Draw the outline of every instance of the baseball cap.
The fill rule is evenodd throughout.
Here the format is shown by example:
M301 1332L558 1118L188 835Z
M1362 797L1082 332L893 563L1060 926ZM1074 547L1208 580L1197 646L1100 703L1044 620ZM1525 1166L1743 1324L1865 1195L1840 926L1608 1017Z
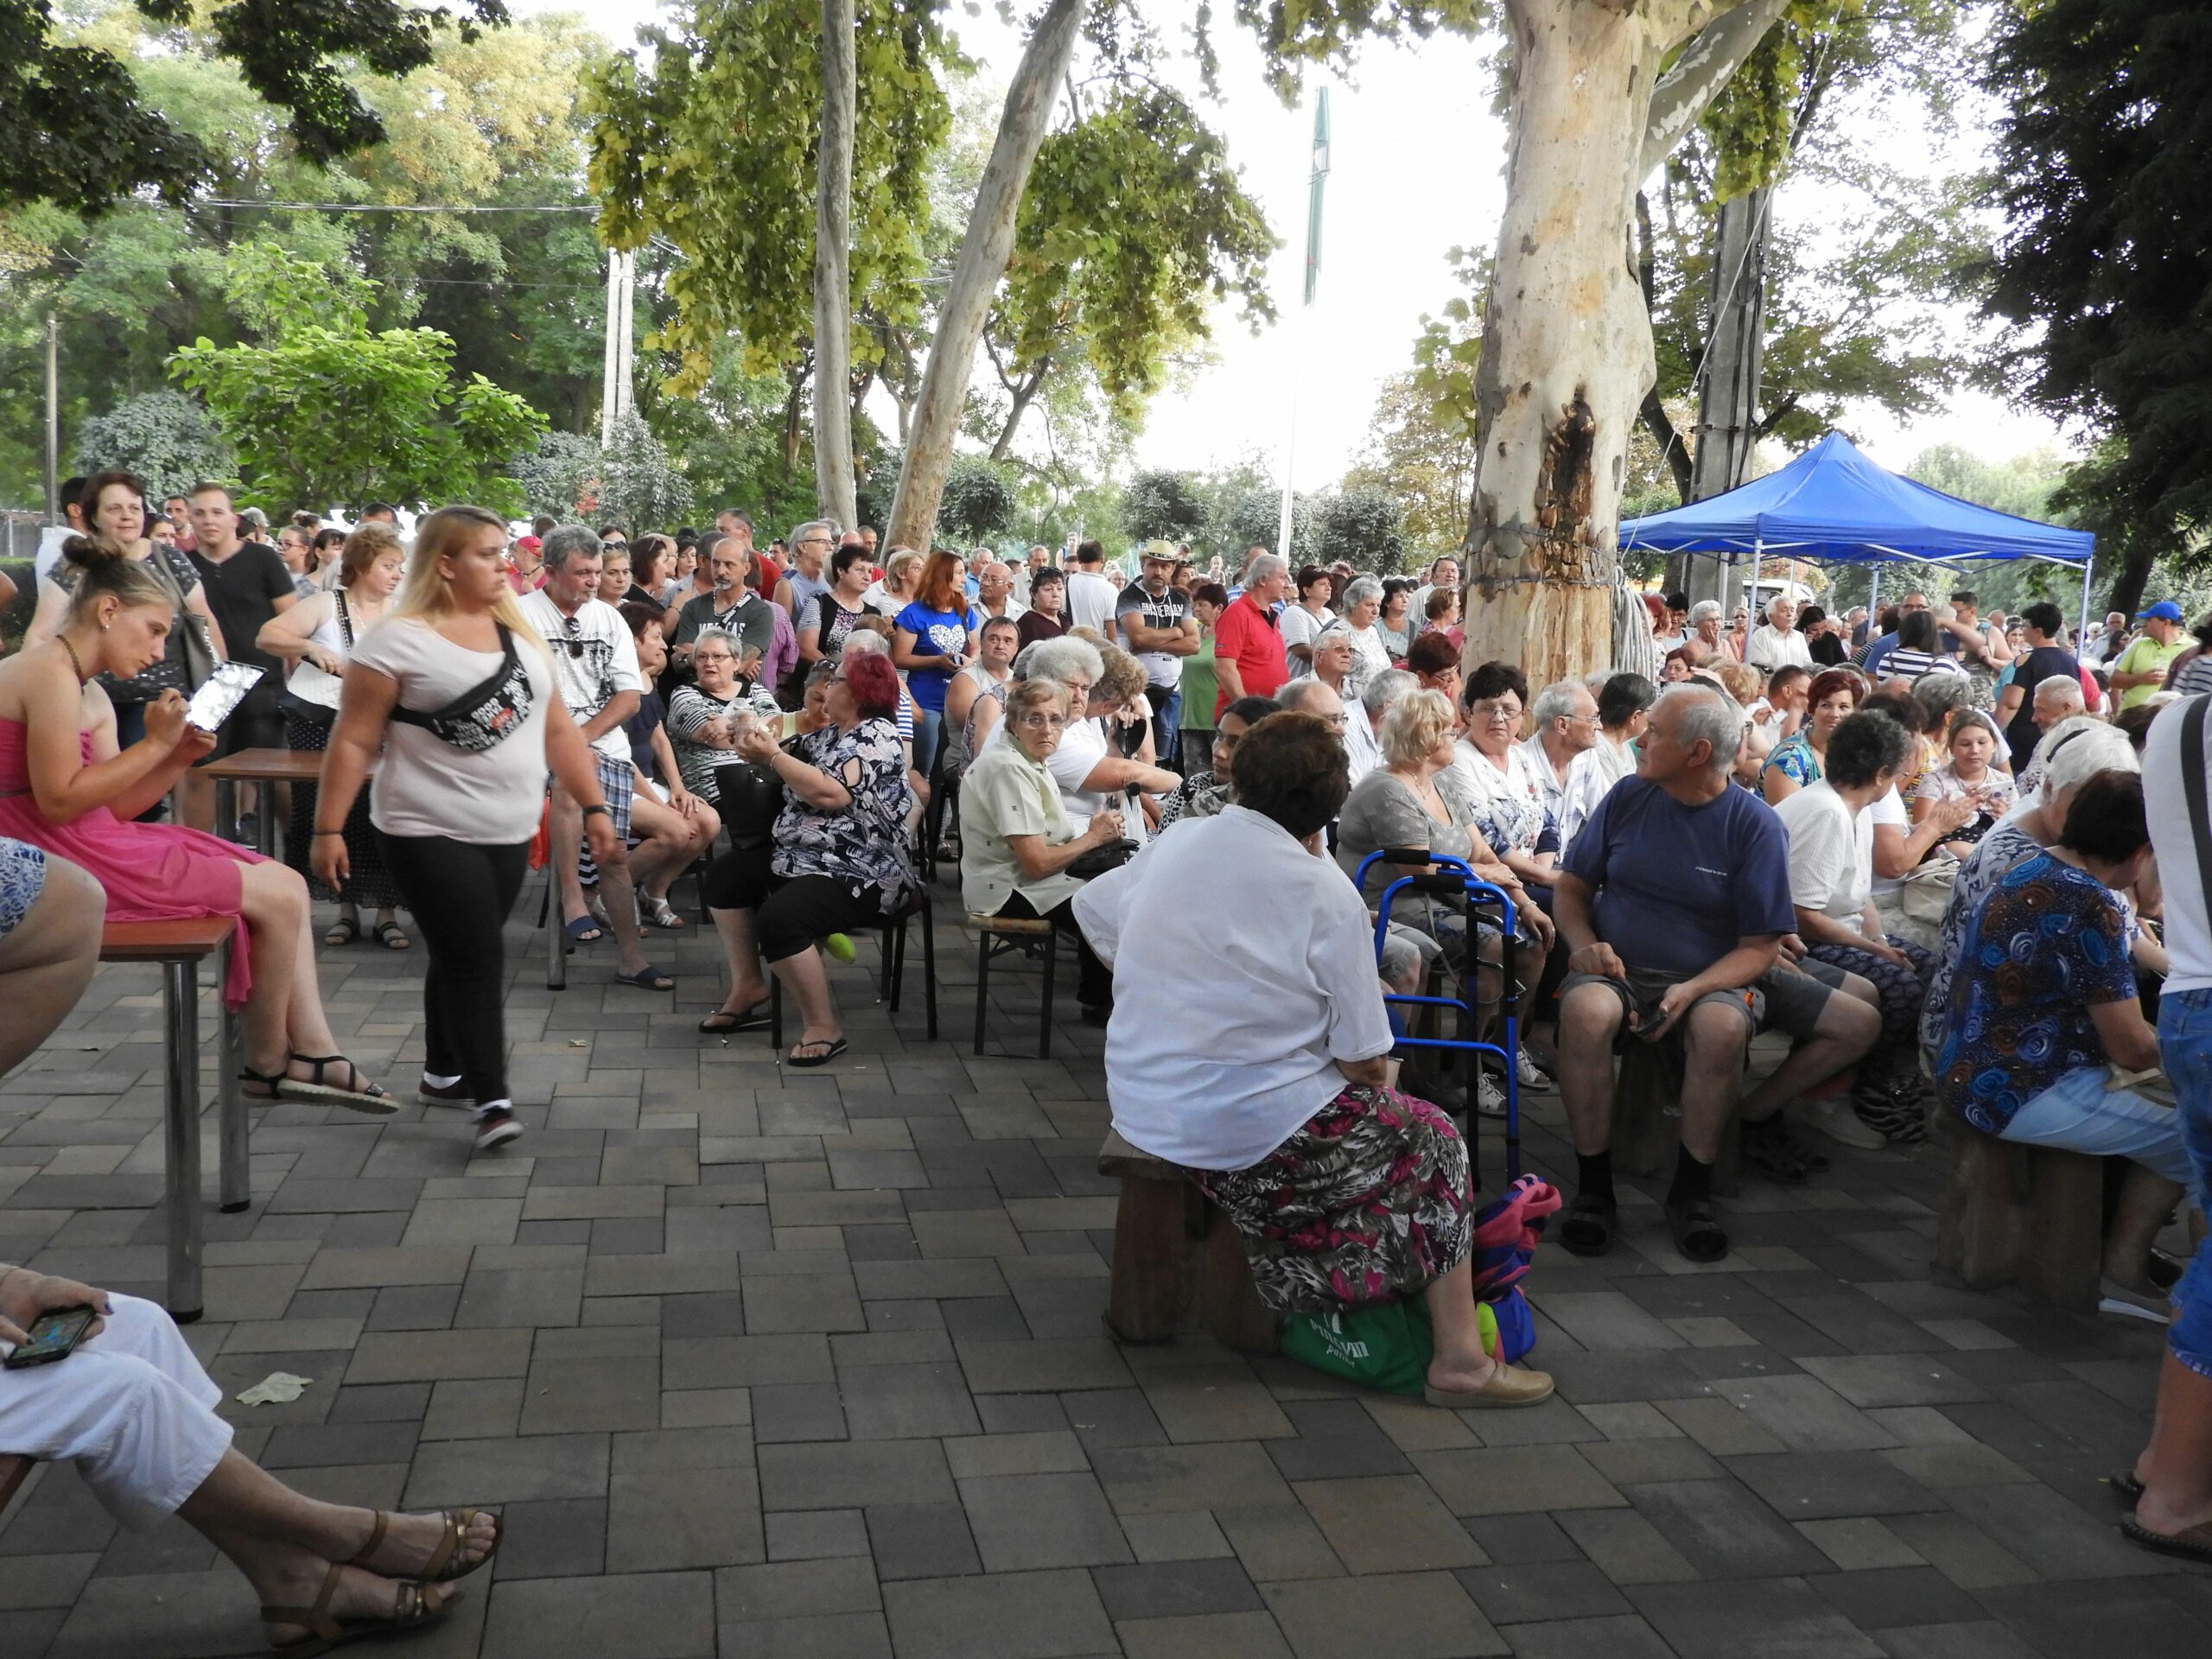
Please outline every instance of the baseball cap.
M2184 620L2183 613L2178 604L2171 601L2162 601L2137 613L2136 620L2156 619L2178 622Z
M525 535L516 539L514 545L518 550L533 552L539 551L542 547L541 538L531 535Z

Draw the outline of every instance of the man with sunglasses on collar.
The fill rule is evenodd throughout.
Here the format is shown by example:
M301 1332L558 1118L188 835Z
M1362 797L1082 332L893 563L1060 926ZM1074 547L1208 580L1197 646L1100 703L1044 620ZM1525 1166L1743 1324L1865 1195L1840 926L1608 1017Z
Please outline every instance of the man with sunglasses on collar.
M619 847L628 844L634 772L625 723L637 710L644 688L632 637L619 610L595 596L601 569L601 540L588 525L557 526L543 539L544 585L518 601L522 613L550 645L563 702L595 753L599 779ZM556 785L551 793L551 857L561 884L563 931L572 944L590 944L602 937L601 921L615 933L620 954L617 979L645 989L669 990L675 982L647 960L641 950L635 891L626 858L598 868L604 917L595 918L586 901L578 860L582 842L581 807Z

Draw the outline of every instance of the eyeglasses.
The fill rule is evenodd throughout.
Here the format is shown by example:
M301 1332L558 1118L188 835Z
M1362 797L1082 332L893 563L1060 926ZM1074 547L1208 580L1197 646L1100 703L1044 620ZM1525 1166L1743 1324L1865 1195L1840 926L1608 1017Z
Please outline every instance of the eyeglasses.
M1338 729L1341 730L1348 728L1348 715L1341 711L1332 715L1321 716L1326 723Z
M1027 727L1037 729L1063 729L1068 722L1065 718L1060 715L1040 712L1033 712L1021 717L1020 723Z
M1493 722L1518 723L1521 713L1517 708L1503 705L1491 705L1478 704L1469 709L1470 718L1484 720Z

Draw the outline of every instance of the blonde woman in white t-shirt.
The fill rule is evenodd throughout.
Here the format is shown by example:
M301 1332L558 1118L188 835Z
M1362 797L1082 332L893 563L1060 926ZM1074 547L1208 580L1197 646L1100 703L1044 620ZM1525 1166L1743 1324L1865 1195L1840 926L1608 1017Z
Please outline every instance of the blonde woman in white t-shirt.
M339 888L349 872L341 826L379 750L370 811L393 877L426 944L424 1070L419 1096L428 1103L473 1105L478 1149L491 1149L521 1135L506 1078L501 929L518 893L544 798L547 772L580 804L591 853L603 870L623 858L594 753L562 703L547 645L527 624L505 577L505 521L486 509L453 505L421 519L405 582L392 613L353 648L321 781L312 865L319 880Z

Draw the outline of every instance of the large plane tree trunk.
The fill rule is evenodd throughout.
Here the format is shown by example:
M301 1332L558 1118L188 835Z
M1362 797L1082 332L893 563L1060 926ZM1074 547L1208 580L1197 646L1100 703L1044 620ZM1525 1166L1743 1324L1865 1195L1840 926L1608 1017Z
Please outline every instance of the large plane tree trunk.
M1513 60L1507 203L1488 292L1478 383L1478 459L1468 533L1467 658L1471 663L1495 658L1521 664L1533 687L1607 668L1614 658L1612 591L1618 577L1616 538L1630 433L1656 376L1649 315L1630 262L1636 190L1783 10L1781 0L1509 0ZM1698 35L1662 83L1658 67L1674 47Z
M857 523L849 391L850 345L849 213L856 111L856 0L822 0L822 116L817 152L817 188L813 288L815 365L814 442L818 512L845 530Z
M1010 259L1020 196L1050 120L1058 86L1070 60L1085 10L1084 0L1051 0L1030 38L1012 83L934 334L912 419L886 546L928 550L978 346L994 294Z

